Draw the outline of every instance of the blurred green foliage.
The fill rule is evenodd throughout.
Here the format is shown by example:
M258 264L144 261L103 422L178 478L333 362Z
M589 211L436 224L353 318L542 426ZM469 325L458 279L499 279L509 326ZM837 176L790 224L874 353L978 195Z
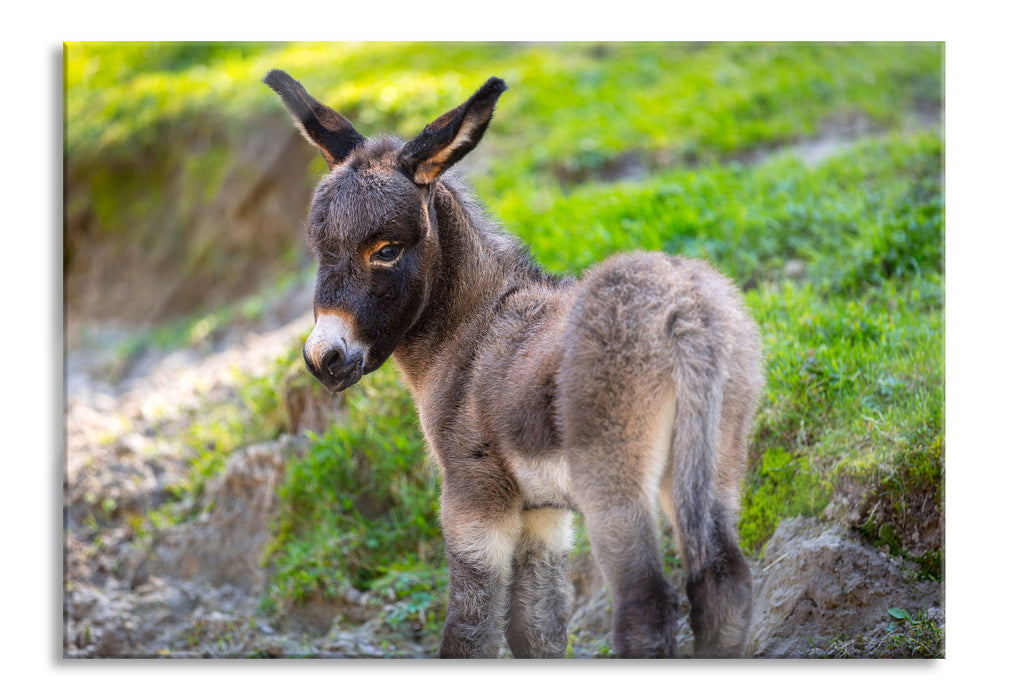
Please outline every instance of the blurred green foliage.
M709 259L727 274L748 285L780 277L785 262L795 259L811 266L809 276L817 285L845 291L878 284L888 277L943 271L942 238L933 234L942 227L943 197L940 179L943 143L935 134L868 140L843 157L830 159L813 169L793 158L782 157L748 168L737 163L665 172L639 182L586 184L569 193L541 193L537 207L510 195L496 207L498 215L529 243L540 262L554 271L579 270L623 249L644 248ZM843 268L836 265L838 257L844 258Z
M83 158L98 150L164 146L164 132L230 130L253 115L278 109L274 95L258 83L270 68L281 67L296 77L320 100L335 106L367 136L383 129L410 136L435 117L463 100L491 75L503 77L513 90L499 107L494 135L512 157L495 162L496 172L510 168L517 173L560 164L576 169L633 149L668 149L702 158L812 134L827 120L846 113L862 113L881 126L896 126L919 105L939 108L942 52L938 44L724 43L726 44L638 43L430 43L232 44L69 43L66 51L67 149Z
M275 94L259 81L270 69L281 66L305 84L313 95L339 109L366 136L385 131L409 138L436 116L466 99L489 75L501 75L512 88L501 101L494 124L479 150L463 162L491 209L545 208L575 184L609 176L628 158L650 169L703 165L787 143L856 121L873 130L902 128L941 111L942 46L937 44L840 43L341 43L319 44L227 43L126 43L68 43L65 50L67 189L65 254L70 265L80 247L111 241L121 249L131 246L159 269L177 266L180 274L200 284L174 292L173 305L186 305L224 289L248 294L249 269L236 263L237 249L293 265L302 249L297 236L258 236L241 241L201 225L200 216L221 193L222 185L248 180L250 164L235 154L249 150L266 123L288 119ZM323 159L317 159L304 184L324 170ZM278 262L263 273L277 275ZM293 255L277 255L285 246Z
M937 125L942 109L943 46L936 44L654 44L448 44L72 44L67 47L66 147L71 159L87 164L151 158L152 172L185 142L236 143L262 120L278 118L283 108L260 80L271 67L284 68L368 135L385 130L407 137L472 93L491 74L510 83L486 139L464 164L481 199L553 272L577 272L617 251L644 248L706 258L739 282L763 332L769 385L759 412L740 524L747 551L758 552L783 516L819 514L842 476L863 482L875 496L898 503L907 490L932 489L941 508L944 471L944 138ZM437 485L408 396L391 368L384 368L348 392L345 413L288 471L272 548L271 606L336 594L346 585L389 593L403 602L388 622L436 625L444 589L431 591L445 564L437 528ZM94 178L94 207L112 222L125 207L160 207L112 169ZM837 138L837 152L812 164L774 148L824 134ZM196 189L212 186L226 167L220 149L207 168L191 166Z

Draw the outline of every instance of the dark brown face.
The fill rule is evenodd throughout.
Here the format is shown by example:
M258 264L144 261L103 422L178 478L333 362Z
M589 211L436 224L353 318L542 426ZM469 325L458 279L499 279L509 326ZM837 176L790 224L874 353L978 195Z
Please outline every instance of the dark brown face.
M303 86L286 73L276 69L269 72L263 81L279 94L303 135L321 151L331 169L317 190L310 214L308 238L319 265L314 305L316 324L304 347L304 357L309 370L329 389L340 392L383 364L403 340L424 309L431 283L440 274L438 235L434 216L429 216L426 202L442 173L476 146L489 125L497 100L506 87L503 81L493 76L463 104L437 118L412 140L401 145L387 138L370 141L356 131L347 119L309 95Z
M431 269L436 265L436 232L430 230L424 202L425 189L417 186L395 167L395 145L381 142L368 144L345 164L334 169L318 188L309 217L309 243L319 263L314 302L316 324L305 345L304 356L308 370L328 388L338 392L356 383L361 377L382 365L398 346L420 314L426 300Z

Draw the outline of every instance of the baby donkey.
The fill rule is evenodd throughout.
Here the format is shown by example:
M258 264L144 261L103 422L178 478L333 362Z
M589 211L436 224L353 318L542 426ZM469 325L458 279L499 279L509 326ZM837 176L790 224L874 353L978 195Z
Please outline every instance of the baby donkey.
M574 280L545 274L520 243L487 218L467 190L446 171L480 142L506 84L492 77L462 105L438 117L411 141L361 136L346 118L312 98L290 75L274 69L264 81L279 94L303 135L320 150L331 168L318 185L307 220L308 241L319 265L314 300L315 325L303 349L308 370L331 391L345 390L393 356L413 396L424 434L442 473L441 517L450 575L448 610L440 651L446 657L497 657L503 635L515 657L561 657L565 652L573 592L569 567L573 512L582 513L592 551L613 596L613 643L618 656L664 657L676 654L678 597L663 572L657 520L659 505L673 523L686 573L695 656L741 655L751 619L752 579L737 538L738 498L754 411L763 382L759 334L734 285L704 262L653 253L618 254Z

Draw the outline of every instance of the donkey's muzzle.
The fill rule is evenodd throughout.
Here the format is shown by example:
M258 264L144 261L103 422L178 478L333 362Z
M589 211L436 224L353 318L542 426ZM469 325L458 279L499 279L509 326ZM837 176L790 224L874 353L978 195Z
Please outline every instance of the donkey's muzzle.
M364 374L365 356L363 352L350 352L338 347L330 347L320 355L317 364L305 349L303 353L307 369L325 386L332 391L342 391L359 381Z

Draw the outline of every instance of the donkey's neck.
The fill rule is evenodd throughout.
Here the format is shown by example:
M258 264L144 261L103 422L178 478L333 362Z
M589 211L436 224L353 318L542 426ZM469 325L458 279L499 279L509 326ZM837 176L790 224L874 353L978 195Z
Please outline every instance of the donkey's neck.
M475 344L501 300L514 290L535 282L550 279L535 264L518 240L504 232L484 217L477 203L457 184L444 180L436 185L434 207L438 230L441 270L431 289L423 311L394 355L408 382L416 388L423 383L430 368L436 364L443 353L466 351L466 344Z

